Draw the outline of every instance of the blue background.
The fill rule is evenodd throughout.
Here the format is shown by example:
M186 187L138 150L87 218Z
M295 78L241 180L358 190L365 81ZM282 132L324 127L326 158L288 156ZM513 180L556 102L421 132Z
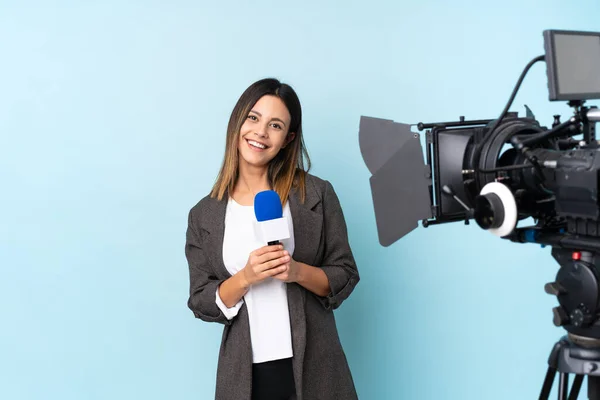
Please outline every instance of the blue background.
M353 295L337 313L340 333L361 399L533 399L539 395L551 346L565 333L551 324L555 299L543 293L543 284L552 280L557 269L548 249L505 242L471 225L454 224L416 230L387 249L378 244L367 169L358 146L358 125L361 114L410 123L497 117L526 63L543 52L543 29L600 30L598 0L433 1L387 1L301 2L291 6L278 1L208 2L180 1L164 2L0 2L0 268L0 399L212 399L221 326L200 322L187 308L188 272L183 250L188 209L210 190L222 158L227 117L239 95L252 81L272 75L296 87L304 107L306 143L314 164L312 172L332 182L342 202L362 279ZM526 103L544 124L551 125L553 113L570 114L564 103L548 103L544 63L532 67L511 109L523 113Z

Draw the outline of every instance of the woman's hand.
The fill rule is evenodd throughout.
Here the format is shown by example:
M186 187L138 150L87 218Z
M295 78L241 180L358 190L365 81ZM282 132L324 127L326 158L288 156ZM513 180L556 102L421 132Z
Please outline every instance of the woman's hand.
M242 271L242 276L244 280L244 286L247 290L251 286L260 282L267 278L281 273L288 269L288 264L290 261L290 257L287 251L283 250L282 244L262 247L250 253L248 261L245 267Z
M296 282L300 281L300 271L302 267L301 265L290 257L289 262L285 266L285 270L272 277L279 280L287 283Z
M287 283L296 283L308 290L320 296L327 296L331 291L328 278L324 271L320 268L308 265L304 263L295 261L294 259L290 257L290 261L284 266L285 270L278 274L272 277Z

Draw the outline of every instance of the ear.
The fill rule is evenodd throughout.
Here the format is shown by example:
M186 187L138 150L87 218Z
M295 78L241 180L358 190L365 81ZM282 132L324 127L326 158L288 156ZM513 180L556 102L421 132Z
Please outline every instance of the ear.
M283 146L284 149L290 142L292 142L296 135L295 132L289 132L287 136Z

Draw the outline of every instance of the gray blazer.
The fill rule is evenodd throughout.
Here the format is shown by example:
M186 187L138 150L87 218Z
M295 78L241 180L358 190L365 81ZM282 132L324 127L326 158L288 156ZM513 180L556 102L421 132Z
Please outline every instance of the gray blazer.
M338 198L329 182L308 174L305 203L301 203L295 189L290 193L289 202L293 220L295 244L293 258L297 261L322 268L328 277L332 291L328 297L319 297L296 283L287 284L288 300L292 332L293 360L294 374L298 400L347 400L358 399L346 357L340 342L333 312L350 295L360 278L348 240L346 224ZM218 285L231 276L224 265L222 254L226 200L220 201L207 196L198 202L189 212L185 251L189 266L190 278L190 291L188 305L195 317L208 322L216 322L224 325L217 369L216 400L251 400L252 354L250 338L248 313L244 303L235 318L228 321L216 304L215 295Z

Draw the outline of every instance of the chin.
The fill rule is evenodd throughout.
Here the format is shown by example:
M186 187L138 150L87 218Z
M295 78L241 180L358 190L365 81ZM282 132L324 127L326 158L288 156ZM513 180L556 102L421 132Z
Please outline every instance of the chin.
M250 166L259 168L266 167L268 164L270 160L261 159L257 159L254 157L247 157L242 154L241 153L240 157L243 161L246 164Z

